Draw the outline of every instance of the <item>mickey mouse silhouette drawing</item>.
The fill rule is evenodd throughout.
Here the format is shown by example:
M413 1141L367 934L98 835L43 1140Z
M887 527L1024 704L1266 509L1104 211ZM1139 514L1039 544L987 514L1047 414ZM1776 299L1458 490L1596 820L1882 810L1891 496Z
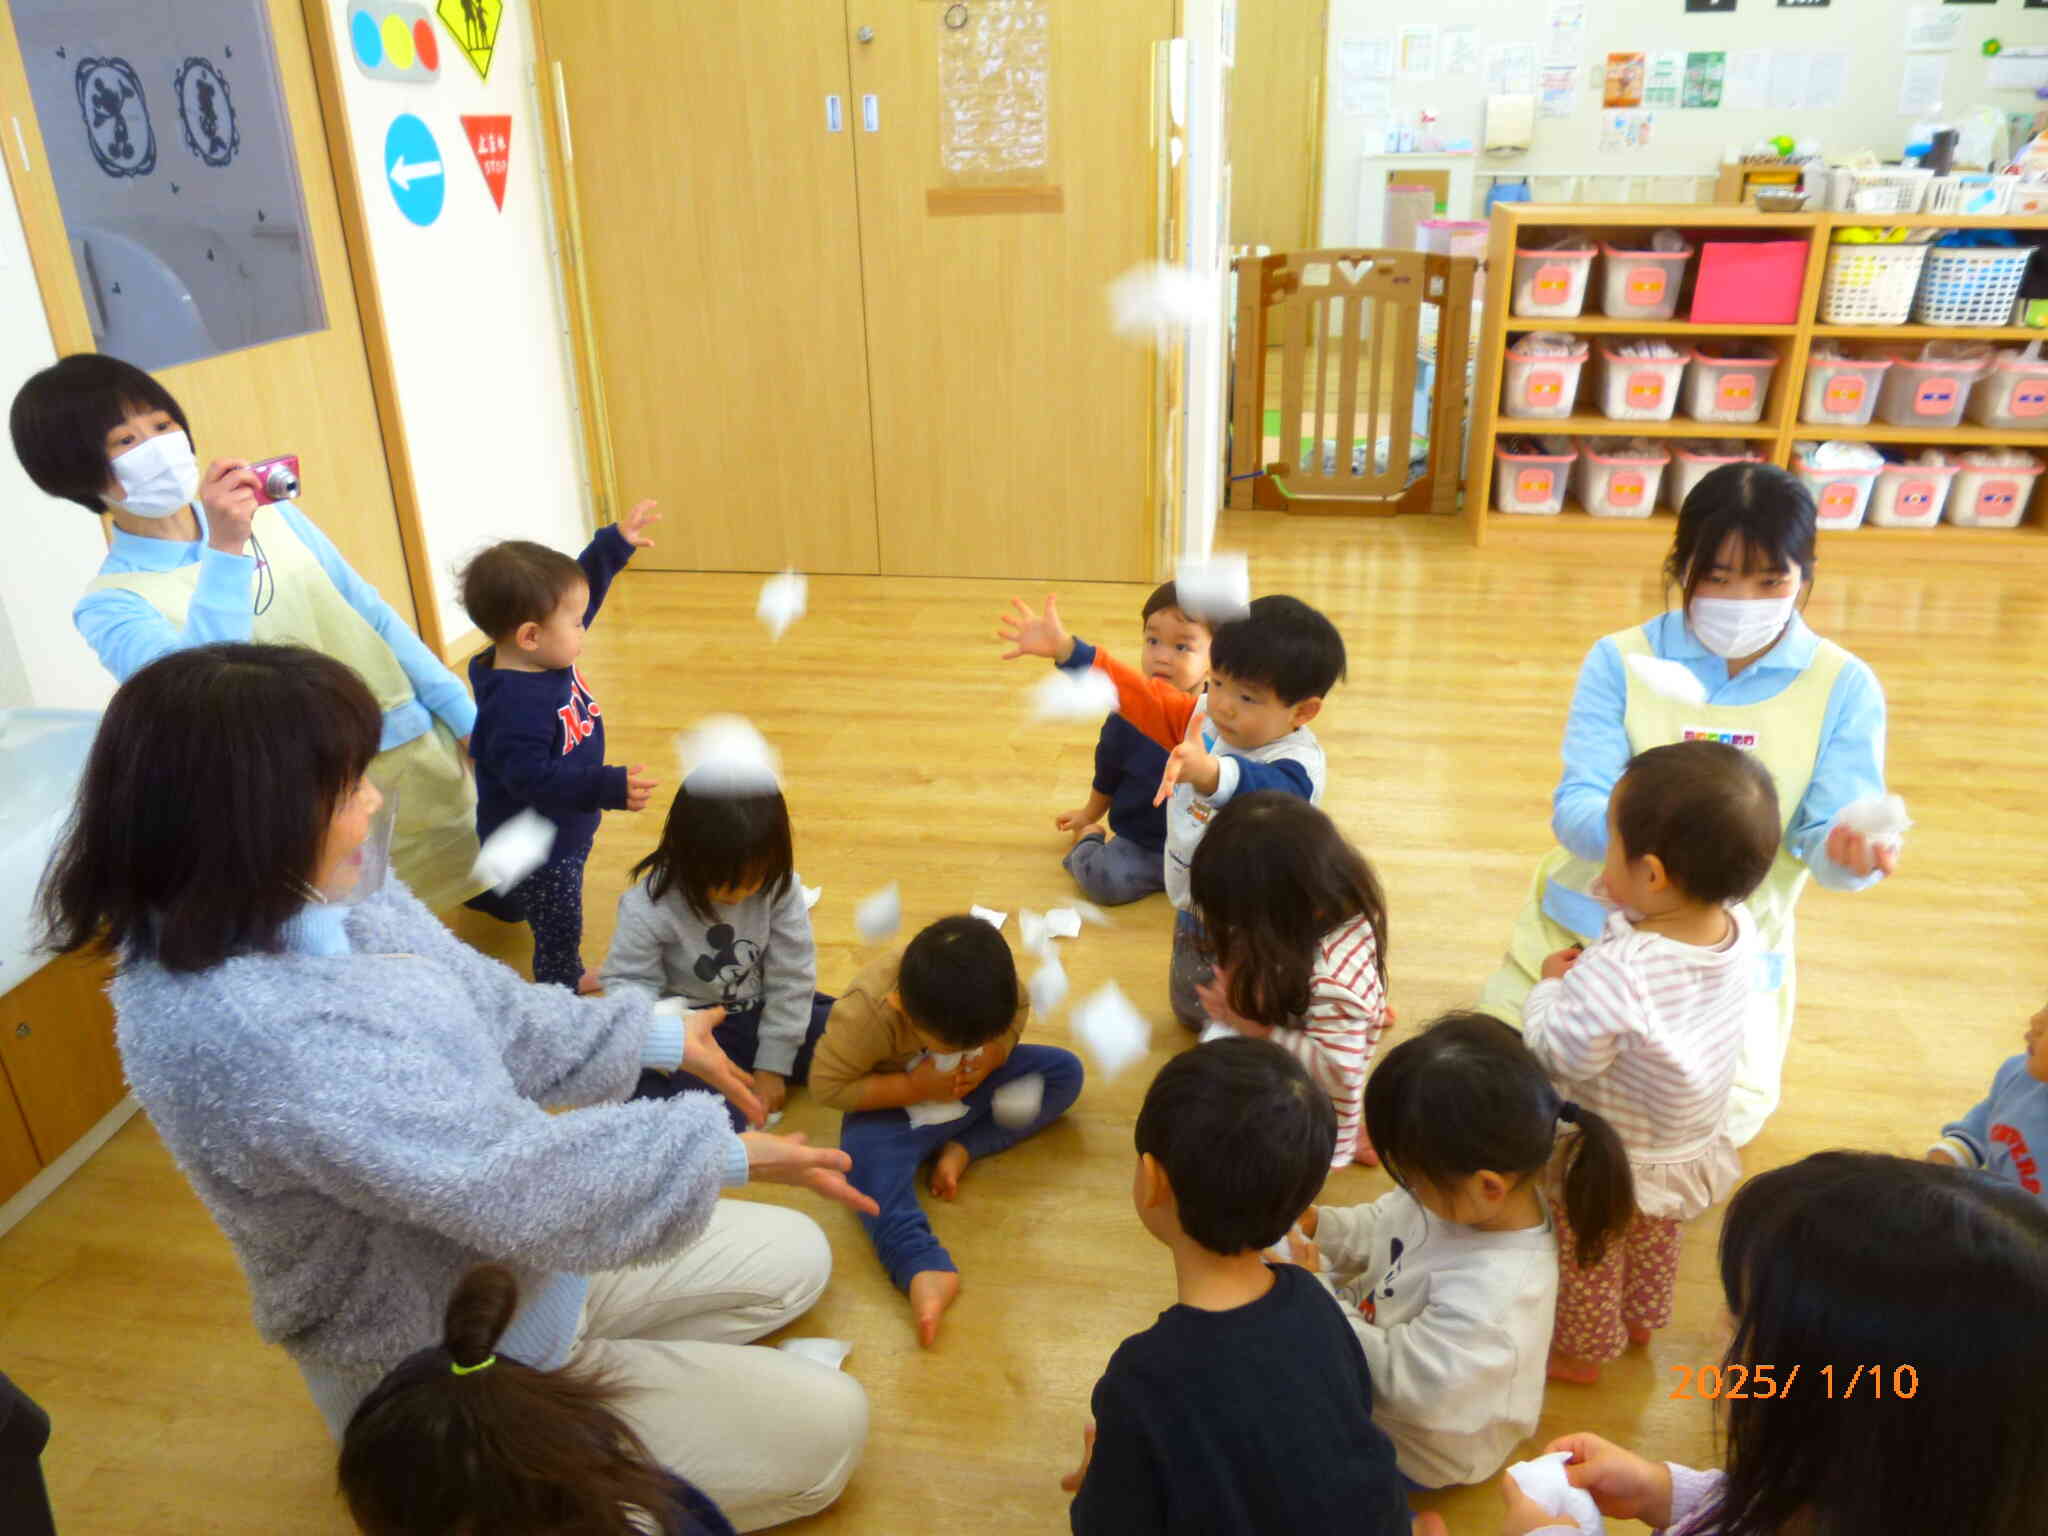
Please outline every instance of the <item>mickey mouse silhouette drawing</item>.
M700 981L717 985L721 988L723 1005L730 1009L747 1005L758 999L761 989L759 982L762 948L752 940L737 940L733 925L721 923L707 929L706 939L713 951L696 958L694 971Z

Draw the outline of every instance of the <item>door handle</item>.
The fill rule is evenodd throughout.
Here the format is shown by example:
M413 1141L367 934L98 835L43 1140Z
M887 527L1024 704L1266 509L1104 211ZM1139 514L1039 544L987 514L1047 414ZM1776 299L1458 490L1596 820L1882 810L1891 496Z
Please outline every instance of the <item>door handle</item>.
M864 131L871 134L879 133L879 96L874 93L867 93L862 96L862 114Z
M857 29L855 35L856 41L864 45L872 43L876 35L873 26L863 25Z

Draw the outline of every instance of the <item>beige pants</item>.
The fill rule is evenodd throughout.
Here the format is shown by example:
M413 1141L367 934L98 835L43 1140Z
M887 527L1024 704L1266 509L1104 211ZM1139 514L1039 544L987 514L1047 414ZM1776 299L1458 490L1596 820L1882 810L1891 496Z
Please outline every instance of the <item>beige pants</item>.
M831 1255L825 1235L810 1217L783 1208L731 1198L721 1200L703 1237L670 1259L649 1267L592 1274L571 1363L603 1371L626 1390L619 1406L658 1460L704 1490L742 1532L775 1525L822 1510L838 1496L859 1461L868 1429L867 1397L855 1379L812 1361L748 1343L796 1319L816 1302L830 1277Z

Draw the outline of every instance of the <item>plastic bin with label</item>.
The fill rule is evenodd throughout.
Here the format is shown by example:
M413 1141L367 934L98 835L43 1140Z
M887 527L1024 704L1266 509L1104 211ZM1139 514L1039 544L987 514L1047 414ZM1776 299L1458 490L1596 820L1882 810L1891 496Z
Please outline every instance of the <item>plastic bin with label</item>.
M1871 525L1888 528L1924 528L1934 526L1939 520L1960 466L1951 461L1936 465L1911 462L1887 464L1876 476L1866 514Z
M1886 424L1909 427L1949 428L1960 424L1972 386L1985 367L1985 360L1922 360L1910 357L1895 357L1881 387L1876 415Z
M1971 421L2001 430L2048 431L2048 358L2030 357L2016 348L1996 356L1970 395L1966 410Z
M1593 516L1641 518L1651 516L1657 501L1659 486L1669 460L1669 453L1659 446L1646 454L1594 438L1584 444L1576 467L1578 502Z
M1594 251L1591 247L1583 249L1545 250L1516 249L1512 307L1514 316L1571 318L1581 315Z
M1885 374L1892 364L1891 357L1859 358L1817 356L1810 359L1804 381L1800 421L1811 424L1837 426L1863 426L1871 422Z
M1810 465L1807 451L1813 445L1802 445L1793 455L1792 471L1806 487L1815 501L1817 527L1824 529L1853 529L1862 523L1877 478L1883 467L1820 469Z
M1947 521L1955 527L2010 528L2019 525L2042 474L2043 463L2032 455L2026 455L2028 465L1985 467L1966 464L1957 472L1946 510Z
M1667 481L1667 504L1675 510L1682 509L1685 500L1701 479L1715 469L1733 463L1762 461L1762 455L1755 449L1736 443L1719 443L1710 439L1674 444L1672 468Z
M1670 420L1674 414L1687 361L1683 354L1665 358L1621 355L1612 344L1601 347L1601 394L1603 414L1614 420L1651 421Z
M1581 373L1590 351L1587 345L1581 342L1570 356L1519 357L1511 350L1504 356L1501 413L1512 418L1548 419L1570 416L1575 408Z
M1551 515L1561 512L1570 468L1578 453L1568 438L1542 438L1540 453L1520 453L1498 446L1495 485L1497 509L1504 513Z
M1430 253L1454 257L1469 256L1482 263L1486 259L1490 226L1484 220L1460 220L1444 218L1425 218L1418 223L1418 230L1422 249Z
M1761 420L1772 375L1779 361L1775 353L1760 350L1746 356L1730 356L1694 347L1685 384L1687 414L1697 421L1743 425Z
M1602 243L1602 312L1609 317L1645 320L1669 319L1675 314L1687 266L1694 252L1690 245L1671 252L1652 250L1626 250Z

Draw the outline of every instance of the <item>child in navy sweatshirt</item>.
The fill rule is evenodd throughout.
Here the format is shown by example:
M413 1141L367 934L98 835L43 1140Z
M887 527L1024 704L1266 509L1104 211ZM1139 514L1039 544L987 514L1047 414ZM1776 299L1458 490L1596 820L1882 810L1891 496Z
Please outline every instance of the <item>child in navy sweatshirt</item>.
M2025 1038L2026 1052L2008 1059L1996 1073L1989 1095L1962 1119L1944 1127L1943 1138L1928 1150L1927 1159L1987 1170L2006 1183L2014 1184L2038 1198L2044 1195L2042 1158L2048 1157L2048 1004L2032 1015Z
M470 904L506 921L527 921L534 933L533 979L585 991L597 989L581 958L583 870L604 809L642 811L657 783L640 769L605 765L602 713L575 664L611 581L639 548L652 545L644 529L659 518L651 501L636 504L620 523L601 529L578 559L529 541L506 541L479 552L461 574L461 598L469 617L494 643L471 659L469 673L478 713L470 747L477 771L479 839L486 838L521 810L532 809L555 825L556 837L547 861L505 896L485 893Z

